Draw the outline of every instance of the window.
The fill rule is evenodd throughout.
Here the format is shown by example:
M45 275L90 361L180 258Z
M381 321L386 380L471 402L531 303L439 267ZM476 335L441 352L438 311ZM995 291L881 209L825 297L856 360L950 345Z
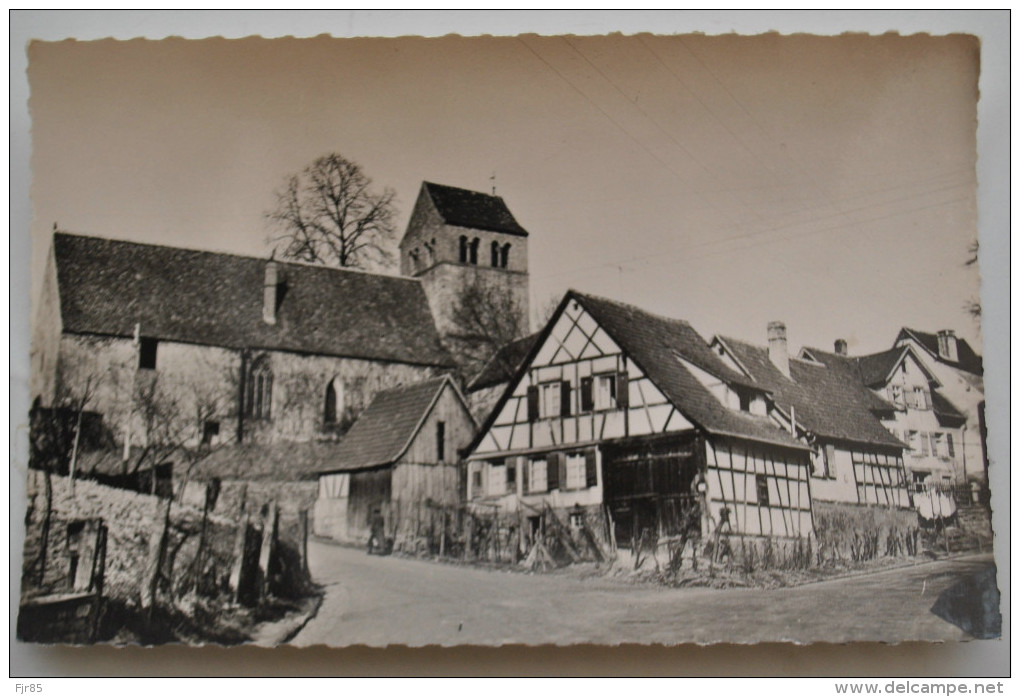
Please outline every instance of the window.
M949 457L955 457L954 445L953 440L952 434L947 433L946 438L947 452Z
M468 263L468 241L467 237L462 235L459 239L459 259L460 263Z
M903 389L901 385L889 385L888 391L889 401L893 404L900 407L904 407L903 393Z
M516 493L517 489L517 466L515 461L509 461L506 466L506 489L508 493Z
M908 430L906 433L906 438L909 449L913 453L919 452L920 445L919 444L919 432L912 430Z
M419 250L416 248L410 252L409 256L411 261L411 269L415 272L419 270L419 264L420 260L419 255Z
M245 411L246 415L257 419L262 418L269 418L271 411L272 383L273 379L267 356L263 355L253 361L249 373L246 388Z
M593 395L594 407L597 410L610 409L616 407L617 383L615 374L597 375L594 379L594 391Z
M929 453L929 441L927 433L919 433L920 441L920 454L923 456L927 456Z
M501 496L507 492L506 475L507 469L503 460L488 463L488 495Z
M543 458L541 459L531 459L528 464L529 470L527 493L540 493L548 491L547 466L547 461Z
M471 242L469 246L469 264L477 265L478 261L478 253L480 242L480 238L474 238Z
M560 414L562 406L562 382L558 381L540 385L541 393L541 412L542 417L548 417Z
M345 409L345 392L343 383L339 378L335 378L327 384L325 396L324 413L324 422L327 426L338 423Z
M482 473L479 468L483 465L476 463L474 471L472 473L472 493L473 497L478 497L482 495Z
M438 421L436 424L436 456L438 462L443 462L445 459L445 421Z
M500 253L500 266L503 268L508 268L508 264L510 248L511 244L507 243L502 246Z
M756 480L757 502L759 506L770 506L768 485L768 481L765 475L758 474L760 475L756 475Z
M820 446L815 456L814 469L815 476L821 478L836 478L835 463L835 449L833 444L825 444Z
M579 531L583 529L584 525L584 513L582 512L575 511L570 513L569 522L570 528L574 531Z
M138 368L152 370L156 368L158 340L151 338L146 338L144 337L139 339L139 357Z
M215 444L218 439L220 429L220 425L218 421L208 420L204 422L203 427L202 444L207 445Z
M917 409L922 410L930 408L930 397L927 391L922 387L915 387L913 390L913 407Z
M500 258L499 243L494 240L491 244L491 267L498 267L500 264Z
M939 433L930 433L931 443L931 450L933 455L943 457L947 454L944 448L944 443L943 434Z
M566 475L565 488L569 490L578 489L582 489L586 487L586 459L584 453L573 453L566 456Z

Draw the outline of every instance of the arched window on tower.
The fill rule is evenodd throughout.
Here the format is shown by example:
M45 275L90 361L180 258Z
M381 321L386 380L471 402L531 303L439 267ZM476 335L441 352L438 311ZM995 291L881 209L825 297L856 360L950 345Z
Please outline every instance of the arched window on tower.
M459 239L459 259L460 263L468 263L468 238L462 234Z
M491 244L491 267L498 267L500 264L500 250L499 243L494 240Z
M272 384L273 377L269 362L268 356L263 354L253 361L250 368L246 388L245 411L247 416L257 419L269 418L271 414Z
M469 260L471 264L477 265L478 261L478 252L480 244L480 238L474 238L470 244L470 258Z
M409 254L411 262L412 272L417 272L419 269L419 263L420 259L419 255L419 251L416 247Z
M508 266L510 247L511 246L509 243L505 243L502 247L500 251L500 266L503 268L507 268Z

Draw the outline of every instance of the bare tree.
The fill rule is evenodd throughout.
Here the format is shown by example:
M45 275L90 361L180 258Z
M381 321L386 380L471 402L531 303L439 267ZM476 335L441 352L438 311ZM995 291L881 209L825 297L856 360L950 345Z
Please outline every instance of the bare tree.
M265 215L277 230L269 241L283 258L338 267L368 268L372 264L383 266L392 265L393 255L390 249L395 237L395 192L387 187L380 195L370 191L371 182L359 165L334 152L317 159L300 173L288 177L284 186L276 195L276 208Z
M505 345L524 336L528 326L528 319L524 304L517 299L506 283L486 283L476 277L464 283L459 293L451 313L453 328L446 336L458 365L462 379L470 379Z

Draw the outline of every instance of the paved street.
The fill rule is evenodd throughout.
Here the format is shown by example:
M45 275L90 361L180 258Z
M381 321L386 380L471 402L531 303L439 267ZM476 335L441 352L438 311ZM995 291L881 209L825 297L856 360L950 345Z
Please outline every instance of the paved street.
M738 589L673 589L629 585L615 579L593 578L581 579L573 575L534 575L474 568L392 557L371 557L360 551L312 541L308 545L313 576L327 589L320 611L292 641L296 645L479 644L663 643L712 642L902 640L919 639L949 641L970 638L964 631L929 612L939 594L958 580L993 563L988 556L920 564L915 567L776 590Z

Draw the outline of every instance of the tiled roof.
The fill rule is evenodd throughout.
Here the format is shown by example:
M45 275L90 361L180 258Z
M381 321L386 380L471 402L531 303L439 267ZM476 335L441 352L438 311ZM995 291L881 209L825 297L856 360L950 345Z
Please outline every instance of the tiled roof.
M508 343L499 349L489 360L467 387L468 393L506 383L513 378L521 364L526 358L540 336L540 333L536 333Z
M766 417L732 410L726 407L677 359L678 355L699 368L732 384L751 387L759 392L763 389L727 366L711 349L702 337L685 321L652 314L630 305L571 291L568 297L577 300L684 416L710 433L733 436L798 448L806 448Z
M906 347L897 347L878 353L856 357L862 381L869 386L876 386L885 383L905 352L907 351Z
M384 466L396 462L403 454L444 387L454 388L449 376L414 384L390 389L378 393L338 445L334 459L327 467L321 468L319 472L340 472Z
M943 395L937 390L931 390L933 412L940 421L947 419L954 421L965 421L967 416L953 405L952 402Z
M983 364L981 356L977 354L965 339L957 338L957 347L958 361L950 361L940 356L938 349L938 338L937 334L920 331L904 327L897 338L897 342L904 338L912 338L920 344L937 360L941 362L979 376L983 375Z
M528 236L527 232L516 220L501 197L463 189L427 182L422 185L428 192L438 212L446 223L457 226L481 230L500 232L521 236Z
M889 433L874 414L873 409L889 409L889 405L873 393L863 384L855 361L844 356L812 349L807 350L818 362L791 357L789 362L791 377L787 377L769 360L767 347L756 345L726 337L719 337L756 381L771 392L774 402L789 415L792 406L797 425L824 438L895 447L903 447L901 443Z
M267 324L262 317L266 259L56 233L54 243L63 327L68 332L131 336L138 322L142 336L238 349L247 347L442 366L452 366L452 360L442 345L423 290L418 280L309 265L278 262L286 285L280 300L276 325Z

